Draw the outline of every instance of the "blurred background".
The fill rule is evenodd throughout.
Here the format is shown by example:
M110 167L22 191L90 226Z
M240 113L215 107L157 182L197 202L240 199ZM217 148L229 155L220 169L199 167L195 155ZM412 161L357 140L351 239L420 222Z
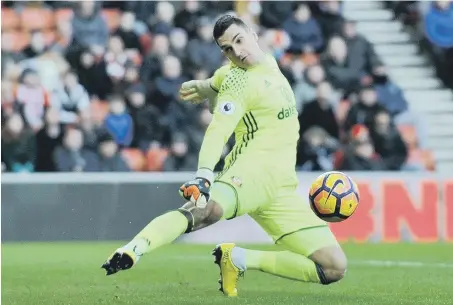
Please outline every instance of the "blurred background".
M306 198L311 183L322 171L343 170L360 186L360 204L353 217L330 226L348 256L348 276L339 284L328 288L291 282L250 273L241 284L242 301L251 304L326 304L336 300L338 304L452 304L453 234L453 1L205 1L1 1L1 170L2 304L52 304L147 304L219 304L217 290L218 269L213 266L209 253L215 243L274 244L267 234L246 215L182 236L176 244L150 253L136 269L107 280L99 267L112 251L129 240L156 216L181 206L183 202L177 191L181 184L192 179L204 133L212 118L206 105L188 105L178 100L178 89L185 80L209 78L225 61L212 36L213 23L223 13L237 14L258 33L261 48L274 55L295 93L301 129L297 160L300 194ZM224 157L235 143L231 138L224 150ZM215 170L224 165L221 159Z
M444 185L450 186L453 166L453 1L328 1L175 1L2 1L1 86L1 113L2 125L1 162L3 175L2 209L12 235L17 234L14 217L28 221L30 201L65 203L69 212L74 205L104 201L107 209L143 201L143 197L160 198L171 197L168 204L153 211L152 215L180 205L175 189L197 166L197 156L206 129L212 117L206 105L188 105L179 100L177 92L182 82L192 79L205 79L226 62L212 37L213 24L220 14L231 13L240 16L258 33L261 48L274 55L295 93L301 129L297 165L305 193L314 174L331 170L354 171L357 180L375 181L374 171L386 179L398 177L397 182L403 184L402 200L418 200L425 179L434 179L435 195L443 199L442 203L430 196L424 203L453 205ZM383 179L378 179L370 192L379 199ZM151 214L131 216L144 218L127 233L134 232ZM225 147L224 157L234 143L233 137ZM33 228L29 234L43 234L41 229ZM135 172L126 177L112 172ZM85 172L98 173L92 181ZM168 181L174 189L162 187ZM224 166L221 159L216 170ZM87 220L74 218L73 223ZM116 209L111 215L122 215ZM53 232L61 237L61 229Z
M191 171L197 169L197 153L211 116L205 104L198 107L181 103L176 92L185 80L207 78L225 62L212 37L213 22L221 13L233 12L242 17L259 35L261 47L274 55L295 92L301 127L297 167L301 171L353 170L358 171L453 171L453 5L451 1L370 1L366 2L318 1L304 2L220 1L151 2L145 1L2 1L2 96L2 172L56 172ZM226 154L234 143L233 138L225 149Z

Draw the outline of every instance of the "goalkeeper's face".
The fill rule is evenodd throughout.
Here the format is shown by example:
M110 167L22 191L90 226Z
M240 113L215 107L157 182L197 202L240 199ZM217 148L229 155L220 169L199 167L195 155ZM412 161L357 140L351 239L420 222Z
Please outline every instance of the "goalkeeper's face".
M232 23L224 33L224 34L217 39L217 42L225 56L238 67L245 68L255 65L258 61L262 52L259 47L257 35L251 29L242 27Z

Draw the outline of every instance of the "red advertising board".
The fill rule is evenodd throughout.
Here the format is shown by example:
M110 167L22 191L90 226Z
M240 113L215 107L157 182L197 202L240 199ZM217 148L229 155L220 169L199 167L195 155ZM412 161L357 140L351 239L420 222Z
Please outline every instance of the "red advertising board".
M366 242L370 241L389 242L411 241L416 242L429 242L446 241L453 242L453 179L444 179L438 178L430 179L423 177L403 177L399 179L388 176L359 179L355 179L359 185L360 193L360 204L355 214L346 221L330 225L339 240L344 241Z

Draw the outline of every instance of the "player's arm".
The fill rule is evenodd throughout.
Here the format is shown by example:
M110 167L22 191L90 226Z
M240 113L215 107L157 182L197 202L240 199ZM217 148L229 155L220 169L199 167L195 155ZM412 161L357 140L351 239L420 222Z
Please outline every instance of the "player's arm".
M208 180L212 181L213 177L212 171L220 159L225 145L239 122L245 114L245 107L241 99L230 96L223 96L218 99L218 104L214 112L213 118L206 132L199 154L199 170L201 174L207 170L211 175Z
M189 101L196 104L200 103L207 99L208 99L210 112L213 114L217 99L217 95L220 89L220 87L227 74L231 68L231 65L226 65L216 70L216 71L212 77L204 80L193 80L183 83L180 90L179 94L181 99L185 101Z
M214 179L213 169L218 162L222 154L225 145L241 119L242 119L246 111L245 103L246 99L243 90L246 86L243 82L235 80L230 82L226 79L222 86L218 96L218 103L215 108L213 117L211 122L207 129L200 151L198 168L195 179L183 185L180 189L181 194L186 199L191 201L200 207L204 207L209 200L209 191Z

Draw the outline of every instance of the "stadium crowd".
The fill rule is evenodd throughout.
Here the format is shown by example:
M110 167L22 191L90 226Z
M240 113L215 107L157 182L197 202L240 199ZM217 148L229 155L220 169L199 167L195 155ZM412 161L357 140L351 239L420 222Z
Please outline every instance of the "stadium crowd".
M436 1L432 2L414 1L388 1L385 5L394 12L396 18L401 20L414 33L415 39L419 41L419 45L422 46L422 50L429 54L437 70L437 74L443 81L446 86L453 89L453 59L453 1Z
M425 138L417 132L404 132L413 117L402 91L387 75L387 69L366 38L357 33L354 22L346 20L342 15L342 3L338 1L301 2L259 1L192 1L182 2L107 1L59 2L54 1L2 2L2 171L14 172L157 171L191 171L197 169L197 155L212 115L206 105L187 105L178 99L178 89L185 80L208 78L217 68L226 63L211 35L216 16L231 11L242 17L258 34L261 47L274 55L294 90L301 127L297 166L298 170L419 170L434 169L422 159L413 157L424 147ZM232 138L225 148L225 157L234 142Z

